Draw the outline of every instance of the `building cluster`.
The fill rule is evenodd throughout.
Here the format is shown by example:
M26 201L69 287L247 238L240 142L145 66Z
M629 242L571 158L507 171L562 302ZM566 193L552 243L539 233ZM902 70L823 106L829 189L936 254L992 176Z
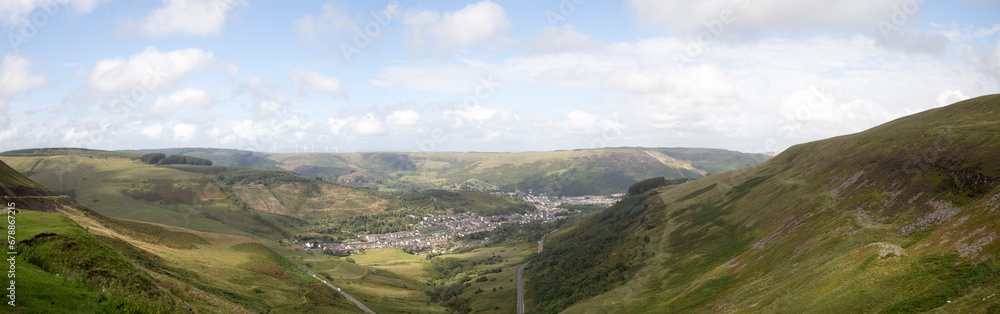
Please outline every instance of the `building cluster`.
M530 195L530 194L524 196L525 201L535 204L539 209L543 208L553 210L558 209L559 206L565 203L568 204L592 204L611 205L620 200L624 195L624 193L617 193L619 194L614 194L609 197L598 195L570 196L552 197Z
M473 213L464 213L452 215L444 215L425 217L416 227L417 231L406 231L382 234L368 234L358 236L365 241L360 242L340 243L307 243L306 247L310 249L321 249L335 252L390 247L401 249L422 250L430 247L434 253L439 251L435 247L451 243L452 239L474 233L492 230L500 226L500 222L493 222L493 217L483 217ZM479 244L459 243L451 247L451 250L485 243L481 241L472 241Z
M337 252L390 247L401 249L408 249L417 251L430 248L432 252L437 253L487 243L489 239L476 241L455 243L449 248L444 250L436 248L451 243L454 238L475 233L494 230L504 224L511 223L527 223L533 221L551 222L566 217L555 215L566 210L558 207L561 203L586 204L611 204L617 201L620 196L609 198L602 196L586 196L551 198L528 195L519 195L525 200L534 204L538 210L522 214L516 214L496 216L483 216L473 213L465 213L424 217L418 224L414 226L415 231L404 231L391 233L358 235L364 241L347 243L305 243L306 248L314 250L325 250Z

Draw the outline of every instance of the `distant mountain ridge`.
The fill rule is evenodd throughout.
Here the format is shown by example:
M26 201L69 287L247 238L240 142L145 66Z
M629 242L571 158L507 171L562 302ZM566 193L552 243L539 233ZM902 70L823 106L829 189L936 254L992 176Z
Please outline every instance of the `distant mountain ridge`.
M367 153L268 153L206 148L180 148L125 151L135 153L149 153L182 154L212 160L215 165L289 170L308 177L316 177L363 187L395 190L422 189L430 188L512 192L518 190L555 195L609 194L623 191L631 184L650 177L663 176L669 179L682 178L697 178L710 174L751 166L767 159L769 155L743 153L719 149L623 147L566 151L510 153L481 153L433 152L397 153L391 152Z
M627 197L620 203L573 227L548 237L544 252L535 257L525 274L530 278L528 294L537 306L531 312L717 312L740 311L837 313L856 312L895 313L933 311L964 313L1000 311L1000 299L995 297L1000 281L1000 153L1000 95L989 95L904 117L860 133L797 145L761 164Z

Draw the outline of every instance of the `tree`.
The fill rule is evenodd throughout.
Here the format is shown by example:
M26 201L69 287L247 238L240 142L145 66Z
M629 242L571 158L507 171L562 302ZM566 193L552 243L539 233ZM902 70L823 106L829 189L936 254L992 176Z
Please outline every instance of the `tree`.
M638 195L654 189L661 186L665 185L666 181L664 177L655 177L638 182L629 187L628 192L629 195Z
M167 165L174 164L203 165L211 166L212 162L206 159L189 156L177 155L171 155L159 161L159 164Z
M151 154L146 154L139 158L141 159L139 160L147 164L156 164L158 163L165 158L166 158L166 155L162 153L149 153Z

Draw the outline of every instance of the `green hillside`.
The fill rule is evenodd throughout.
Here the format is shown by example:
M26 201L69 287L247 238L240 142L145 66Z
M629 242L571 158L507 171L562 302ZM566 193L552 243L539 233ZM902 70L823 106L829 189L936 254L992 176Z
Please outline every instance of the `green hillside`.
M0 178L4 178L0 182L0 191L9 196L31 196L52 195L52 191L26 178L14 169L4 163L0 162Z
M7 219L14 222L17 258L15 275L17 286L16 312L63 313L106 312L131 313L182 312L216 312L237 313L281 311L304 312L358 312L357 308L341 296L321 285L285 259L254 239L242 236L196 231L168 226L105 217L78 204L67 196L50 196L48 191L0 162L0 185L19 187L18 194L0 191L7 205L14 204L18 211Z
M36 210L44 210L75 228L73 242L59 247L38 242L38 264L106 256L112 261L119 259L131 267L100 277L110 281L122 276L150 279L143 290L166 292L151 297L128 289L119 292L121 298L141 298L149 303L135 305L141 311L265 312L279 309L291 312L339 312L339 301L324 301L328 288L301 286L310 280L288 262L293 260L330 278L350 278L338 284L379 312L404 312L416 308L433 313L445 310L441 305L429 301L422 265L430 262L383 267L379 265L355 266L339 257L304 251L289 242L295 238L346 239L358 233L376 233L408 230L416 215L474 212L488 215L527 211L531 205L485 193L430 190L395 193L378 192L305 177L287 171L232 167L146 164L135 155L87 150L40 149L0 154L0 158L15 167L0 163L5 178L0 185L30 187L28 195L40 195L47 189L20 175L15 168L52 187L54 196L18 196L10 199ZM93 283L80 278L80 298L90 297L101 302L111 297L93 293ZM81 311L118 311L123 308L105 308L85 303ZM49 273L70 273L70 268L44 268ZM302 307L289 307L297 294ZM76 299L57 299L60 304L74 304ZM78 308L50 307L56 311L74 311ZM74 198L94 209L96 213L75 203ZM65 247L87 248L88 255ZM50 255L50 248L61 249L62 254ZM40 224L37 229L52 228L52 224ZM43 214L32 211L24 217ZM98 269L112 269L99 263ZM206 298L193 298L192 293Z
M535 305L529 313L569 312L718 312L741 311L834 313L861 312L895 313L933 311L960 313L1000 311L996 288L1000 285L1000 240L1000 162L1000 95L990 95L905 117L857 134L798 145L761 164L635 195L579 224L549 237L543 253L535 255L525 275L529 278L527 295ZM595 253L577 248L597 248Z
M218 166L178 165L149 165L140 159L144 155L90 150L52 149L34 149L0 153L0 158L34 180L52 188L55 194L69 196L99 213L112 217L176 226L200 231L259 236L274 240L294 238L326 238L332 240L349 239L360 233L382 233L409 230L415 216L437 215L449 213L471 212L487 215L519 213L534 209L530 204L480 192L429 190L391 193L375 191L300 175L284 170Z
M123 152L140 154L159 153L163 153L169 155L184 155L202 158L210 160L217 166L240 167L267 169L277 169L275 161L268 158L266 153L253 152L240 150L228 149L206 148L171 148L167 149L128 150Z

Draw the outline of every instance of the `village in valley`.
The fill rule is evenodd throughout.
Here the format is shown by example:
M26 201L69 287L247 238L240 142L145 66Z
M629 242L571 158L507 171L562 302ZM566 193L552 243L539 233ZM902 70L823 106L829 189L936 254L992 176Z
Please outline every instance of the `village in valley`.
M300 243L308 250L318 250L332 253L345 252L355 252L361 250L391 247L412 252L420 252L441 253L478 245L488 243L490 239L471 241L457 241L456 238L480 232L491 231L505 224L522 224L534 221L551 222L567 217L558 214L567 210L558 206L565 204L574 204L578 205L593 204L610 206L619 200L624 194L615 194L608 197L596 195L551 197L520 193L503 193L497 192L493 194L524 200L534 205L537 210L521 214L517 213L508 215L484 216L469 212L447 215L427 216L413 226L413 230L379 234L366 234L357 236L364 241L341 243L328 243L308 242Z

